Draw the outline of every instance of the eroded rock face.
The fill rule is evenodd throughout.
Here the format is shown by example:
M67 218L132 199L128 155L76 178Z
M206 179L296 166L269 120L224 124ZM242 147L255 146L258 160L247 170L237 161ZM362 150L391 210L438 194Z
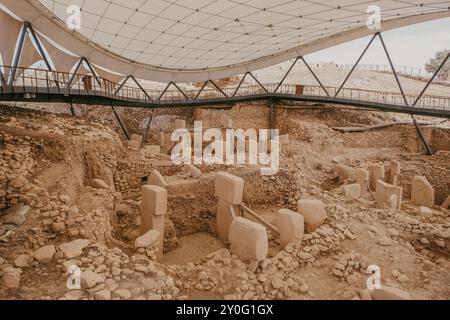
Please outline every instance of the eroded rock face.
M86 271L81 273L81 284L82 288L86 288L89 289L93 287L98 284L102 283L105 281L105 277L100 275L95 272L91 271Z
M55 166L60 170L57 175L44 175L45 179L21 173L27 180L16 177L27 158L41 159L23 147L25 157L19 156L22 149L17 146L2 149L1 142L5 137L0 128L0 209L20 202L32 208L30 223L0 225L0 298L103 299L140 299L159 300L192 298L183 294L187 292L222 299L302 299L330 297L315 286L308 287L309 276L320 277L320 281L342 282L342 290L334 293L331 298L350 299L367 278L365 258L349 252L362 245L367 246L381 259L387 255L400 254L401 259L417 259L415 251L421 254L420 262L411 264L412 268L391 273L397 285L403 284L412 291L416 273L427 289L449 278L442 275L450 268L447 260L438 253L448 250L450 227L445 211L434 208L432 216L419 215L429 210L413 207L411 211L389 210L375 202L368 194L351 203L343 197L341 188L321 188L321 179L329 176L328 162L324 159L320 170L314 169L309 158L301 153L305 145L298 146L300 132L292 133L285 150L283 168L278 176L261 178L259 172L253 176L248 168L201 168L203 174L196 180L191 179L177 167L155 164L155 158L142 160L137 153L126 153L120 163L127 163L126 169L116 166L116 159L123 156L118 152L95 150L97 164L86 174L84 163L78 167L77 161L83 161L83 157L64 158L69 148L77 153L84 148L67 142L23 142L37 150L48 149L47 160L38 163L38 169ZM186 236L198 231L207 232L214 228L217 200L213 195L215 170L225 170L245 180L243 202L275 224L278 208L294 208L299 198L321 199L324 212L315 231L301 232L303 216L295 212L279 229L287 230L288 238L280 249L278 244L285 241L269 230L267 234L268 254L264 256L248 236L238 241L251 247L252 259L236 250L223 249L202 256L195 263L163 265L157 261L155 251L156 235L137 241L141 244L134 247L134 241L139 234L140 187L147 175L157 169L167 177L169 198L168 215L178 210L170 230L174 242L184 238L178 238L181 229ZM114 132L96 125L95 130L83 120L59 120L56 116L52 121L61 121L56 129L51 127L51 121L43 130L65 137L89 137L83 147L90 146L95 136L117 136ZM53 291L48 285L45 292L33 282L39 276L46 282L64 286L70 271L81 270L82 288L62 294L59 286ZM321 124L322 136L317 138L318 144L328 146L334 142L328 135L329 128ZM377 158L368 160L350 159L345 162L355 168L381 161ZM111 181L99 166L104 162L111 171L120 171ZM110 187L91 188L91 181L98 176ZM79 171L81 178L63 180L72 170ZM308 127L311 143L315 141L314 122ZM62 158L75 167L58 167ZM368 178L365 172L360 182L367 190ZM369 290L364 290L362 298L373 299ZM31 128L38 132L42 126L37 122ZM16 168L10 180L8 168ZM126 230L117 228L118 223L128 226ZM167 246L167 224L163 235ZM173 186L175 179L183 180L179 185ZM198 242L199 251L207 241ZM446 296L433 289L433 295ZM13 179L15 188L7 187ZM405 172L415 171L407 165ZM429 259L439 264L439 270ZM114 188L124 193L113 193ZM0 111L0 127L3 119Z

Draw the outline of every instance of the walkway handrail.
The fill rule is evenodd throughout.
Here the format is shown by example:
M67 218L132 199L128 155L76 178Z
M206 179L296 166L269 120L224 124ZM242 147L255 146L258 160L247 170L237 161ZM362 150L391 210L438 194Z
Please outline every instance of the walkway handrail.
M63 72L32 68L16 68L16 77L10 86L11 79L7 79L13 68L8 66L0 66L0 74L1 80L0 93L26 92L30 94L37 93L75 95L92 95L121 100L141 102L161 101L168 102L172 101L176 102L198 100L224 99L224 93L229 97L240 97L260 95L274 92L278 88L277 94L312 96L326 96L324 89L333 97L339 88L328 86L324 87L311 85L281 84L272 83L260 85L247 84L236 87L221 88L222 92L212 85L208 87L204 86L201 91L192 89L184 90L175 84L176 90L164 90L146 89L136 82L134 87L126 83L127 77L120 83L116 83L96 75ZM406 106L401 93L351 88L342 88L336 98L389 104L401 106ZM445 110L450 110L450 96L444 96L424 95L419 101L417 107ZM415 101L417 95L407 93L405 96L410 105Z

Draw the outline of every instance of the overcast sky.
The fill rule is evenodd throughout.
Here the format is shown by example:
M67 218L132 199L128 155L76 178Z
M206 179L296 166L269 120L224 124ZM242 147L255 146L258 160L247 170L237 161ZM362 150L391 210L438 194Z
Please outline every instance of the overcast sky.
M425 63L434 56L435 52L450 48L450 18L447 18L414 25L382 33L383 37L391 55L393 61L395 65L410 66L424 68ZM310 62L334 62L340 64L354 64L356 60L370 40L370 37L350 42L306 56ZM379 40L378 39L372 45L371 49L367 53L361 64L389 64Z

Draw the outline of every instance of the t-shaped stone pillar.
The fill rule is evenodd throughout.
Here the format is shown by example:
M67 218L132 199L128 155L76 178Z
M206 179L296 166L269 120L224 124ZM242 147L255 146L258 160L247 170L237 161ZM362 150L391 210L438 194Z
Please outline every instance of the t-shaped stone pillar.
M356 172L356 181L361 187L361 196L364 197L367 193L369 189L369 183L370 175L368 171L363 169L357 169Z
M369 186L371 190L376 191L377 181L379 180L384 181L385 179L385 170L384 165L371 165L373 166L369 166L369 175L370 173L369 182Z
M227 244L230 225L233 219L230 213L229 206L232 205L238 205L242 203L244 183L242 178L224 172L216 173L215 180L215 194L219 199L216 220L216 232L219 239L223 244Z
M163 252L164 226L164 222L165 216L167 212L167 191L163 188L157 186L149 185L142 186L141 213L141 225L140 229L141 235L147 232L152 229L156 230L160 233L159 246L160 251L158 255L161 259Z
M401 172L401 165L398 161L392 160L389 165L389 178L387 182L392 185L395 186L399 185L398 184L399 176Z

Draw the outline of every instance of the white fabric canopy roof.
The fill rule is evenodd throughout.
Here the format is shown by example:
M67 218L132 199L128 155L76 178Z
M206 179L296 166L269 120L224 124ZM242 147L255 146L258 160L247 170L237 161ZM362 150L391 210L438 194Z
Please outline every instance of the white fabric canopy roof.
M222 78L255 70L374 33L366 27L368 5L375 4L381 8L383 23L381 32L411 24L450 16L450 1L427 0L377 1L351 0L317 0L311 1L287 0L82 0L0 0L9 9L23 20L30 21L35 29L73 53L87 58L93 63L126 75L133 74L140 79L162 81L192 81ZM68 29L65 22L68 16L67 9L71 4L81 7L81 29L74 33Z

